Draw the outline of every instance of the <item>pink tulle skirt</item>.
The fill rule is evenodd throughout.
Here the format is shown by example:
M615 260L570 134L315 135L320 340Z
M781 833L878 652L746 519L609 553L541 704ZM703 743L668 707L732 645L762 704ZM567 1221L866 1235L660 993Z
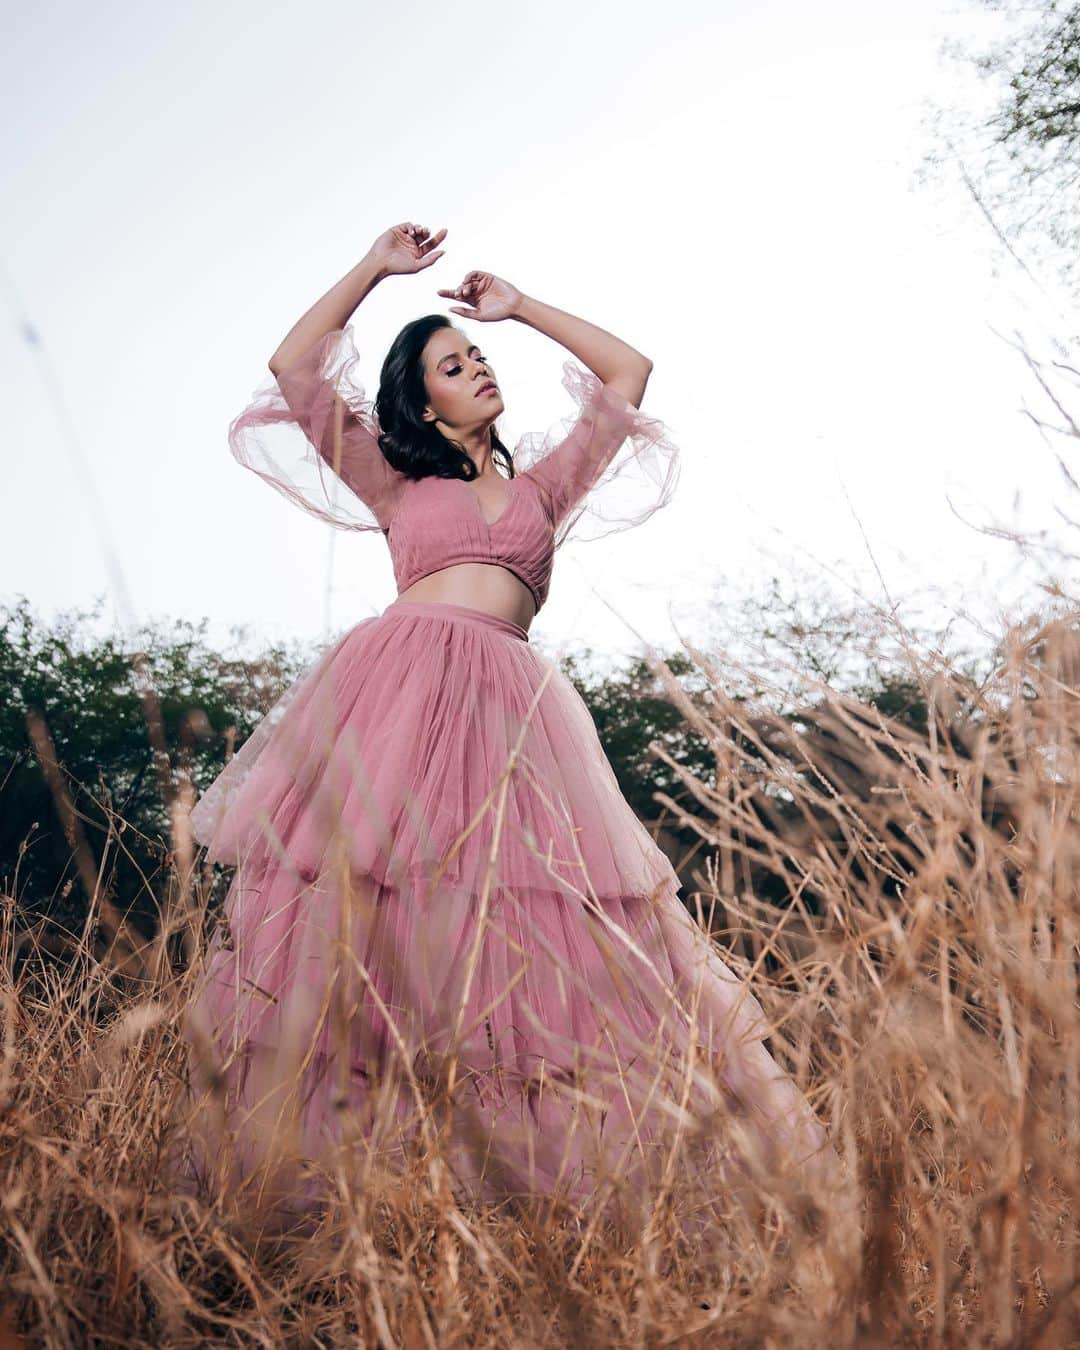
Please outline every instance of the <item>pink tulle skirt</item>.
M396 1167L436 1137L457 1191L486 1200L557 1195L579 1205L650 1193L676 1133L705 1159L715 1133L732 1176L731 1131L714 1128L720 1118L738 1123L746 1149L780 1149L795 1163L829 1149L822 1128L794 1083L768 1054L762 1009L679 899L677 874L622 795L585 702L562 672L533 648L520 625L459 604L399 600L341 636L281 697L194 807L191 824L208 857L236 867L186 1014L194 1102L181 1170L201 1183L213 1174L294 1216L316 1213L327 1188L379 1161Z

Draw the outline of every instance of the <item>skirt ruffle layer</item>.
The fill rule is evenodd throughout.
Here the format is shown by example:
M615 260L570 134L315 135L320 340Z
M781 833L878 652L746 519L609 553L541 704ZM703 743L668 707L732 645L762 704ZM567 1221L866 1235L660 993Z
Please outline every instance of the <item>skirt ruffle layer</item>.
M518 624L449 603L397 601L380 615L356 624L285 692L193 809L192 825L210 860L235 865L276 854L304 881L322 876L343 836L352 872L393 887L412 885L418 874L467 889L479 886L497 835L497 881L510 886L551 886L560 890L618 897L676 879L670 863L625 802L588 709L566 675L537 653Z

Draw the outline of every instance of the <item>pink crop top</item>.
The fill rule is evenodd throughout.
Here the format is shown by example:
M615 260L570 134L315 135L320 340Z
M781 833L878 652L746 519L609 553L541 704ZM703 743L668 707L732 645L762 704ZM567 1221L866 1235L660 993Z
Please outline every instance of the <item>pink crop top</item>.
M529 588L538 612L547 597L554 559L554 526L535 479L526 471L504 481L505 506L491 524L483 516L481 501L473 487L464 479L429 477L416 481L406 480L399 494L396 508L389 524L388 541L399 594L428 573L462 562L494 563L509 569Z
M579 405L575 415L547 433L522 435L512 451L515 475L504 480L504 506L492 522L485 519L479 496L468 480L430 476L414 481L389 465L377 441L381 430L354 372L358 361L350 327L331 331L288 368L263 383L228 429L229 445L234 457L308 512L341 529L383 532L387 539L399 594L424 575L466 561L505 566L530 589L538 612L548 595L555 550L569 538L592 539L639 524L670 500L678 480L679 453L662 423L645 415L596 376L568 359L563 366L563 385Z

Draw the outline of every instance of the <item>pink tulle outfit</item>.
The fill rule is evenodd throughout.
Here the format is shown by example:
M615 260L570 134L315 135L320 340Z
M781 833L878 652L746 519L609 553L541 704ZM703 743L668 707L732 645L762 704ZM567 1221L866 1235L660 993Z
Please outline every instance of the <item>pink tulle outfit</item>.
M457 603L399 600L349 629L287 690L196 803L190 822L209 859L236 867L187 1018L193 1090L207 1093L184 1166L201 1178L220 1164L239 1185L253 1184L270 1135L285 1128L301 1165L277 1195L282 1213L312 1214L343 1156L399 1159L424 1132L423 1107L452 1062L455 1110L443 1141L460 1192L486 1199L556 1193L584 1206L614 1168L644 1188L657 1176L660 1140L687 1109L734 1112L764 1141L802 1159L829 1147L817 1118L765 1048L763 1010L679 900L677 874L621 794L586 704L559 668L537 653L519 624ZM641 522L672 497L679 456L664 427L569 360L563 382L579 409L555 431L519 440L502 510L490 520L464 479L406 479L382 456L374 414L352 372L357 360L349 328L332 332L257 394L228 431L234 455L305 509L338 528L384 532L400 592L421 576L458 562L491 562L510 569L544 605L556 548L568 538L594 538ZM688 1096L684 1079L691 1024L699 1052Z

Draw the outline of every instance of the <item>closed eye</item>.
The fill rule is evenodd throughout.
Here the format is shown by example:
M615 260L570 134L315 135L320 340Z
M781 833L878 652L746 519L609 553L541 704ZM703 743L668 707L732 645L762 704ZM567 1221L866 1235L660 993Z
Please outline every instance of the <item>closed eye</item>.
M449 375L455 375L461 372L462 368L459 364L458 366L447 369L446 373ZM480 363L487 364L487 359L482 355L478 355L477 359Z

